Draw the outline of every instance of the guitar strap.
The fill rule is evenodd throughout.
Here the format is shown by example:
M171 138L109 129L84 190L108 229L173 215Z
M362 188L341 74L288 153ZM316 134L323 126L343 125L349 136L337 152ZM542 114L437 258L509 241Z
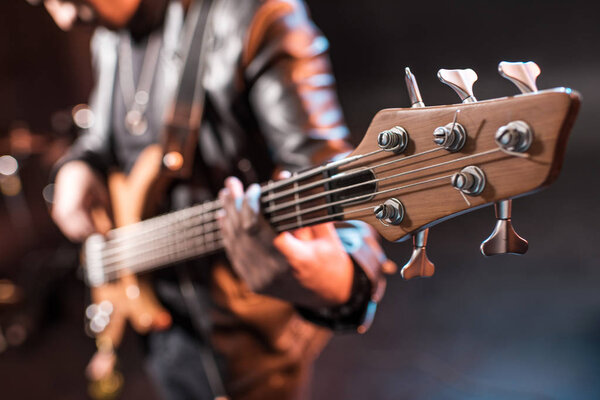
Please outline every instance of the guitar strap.
M166 121L162 139L163 156L162 171L163 177L186 179L191 177L200 127L204 111L205 99L205 90L203 84L203 79L206 61L207 46L209 42L210 30L208 26L212 12L214 0L196 0L191 3L183 33L182 48L186 54L177 92L171 111ZM193 328L199 337L199 345L203 367L211 390L215 399L221 400L228 399L213 350L209 345L211 324L208 318L208 300L195 286L190 277L186 265L177 268L180 291L189 314Z
M200 127L204 112L205 100L205 90L203 84L203 80L206 62L207 47L211 33L207 27L212 11L214 0L196 0L191 3L184 29L181 48L185 55L185 59L175 98L170 111L167 115L165 126L161 137L163 151L162 174L168 177L185 179L191 177Z

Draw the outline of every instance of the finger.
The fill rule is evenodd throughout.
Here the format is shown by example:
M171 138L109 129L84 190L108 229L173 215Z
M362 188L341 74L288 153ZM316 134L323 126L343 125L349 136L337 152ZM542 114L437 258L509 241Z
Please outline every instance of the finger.
M303 227L305 228L301 228L294 230L293 234L297 239L305 241L312 240L314 237L313 231L311 227Z
M320 239L324 238L337 237L337 233L336 233L334 224L332 223L325 223L323 224L316 225L312 227L311 228L314 240L315 239Z
M260 212L260 203L261 189L258 184L251 184L245 194L241 214L242 227L248 232L255 233L258 227L258 223Z
M233 233L232 235L233 230L231 220L226 216L226 212L223 210L218 210L216 214L216 219L222 235L223 243L226 248L229 248L233 238L232 239Z
M284 170L277 173L276 178L278 180L282 180L291 178L292 174L290 171Z
M235 201L235 206L238 211L241 211L242 206L244 198L244 189L243 185L239 179L235 177L228 177L225 182L225 187L229 189Z
M97 231L96 230L89 215L83 211L74 213L67 219L58 224L66 237L70 240L76 243L82 242Z
M226 220L230 221L233 225L237 226L239 224L238 221L239 220L237 211L236 211L234 202L235 202L230 190L226 187L220 191L218 196L220 201L222 205L222 209L223 215L222 217L224 221Z
M227 218L231 219L234 226L242 228L239 214L243 203L244 195L244 189L242 183L236 177L230 177L225 180L226 195L223 206L227 214Z
M297 238L289 232L284 232L276 237L273 241L274 246L288 259L295 259L300 256L304 255L307 250L307 246L305 242Z

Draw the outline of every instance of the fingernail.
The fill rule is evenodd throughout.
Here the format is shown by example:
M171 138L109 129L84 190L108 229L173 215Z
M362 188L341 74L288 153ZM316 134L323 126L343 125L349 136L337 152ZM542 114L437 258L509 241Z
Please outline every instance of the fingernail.
M225 217L226 215L226 213L224 209L218 209L216 213L216 217L217 219L221 219Z
M260 200L261 190L260 185L256 184L249 185L246 195L247 203L254 213L258 214L260 210Z

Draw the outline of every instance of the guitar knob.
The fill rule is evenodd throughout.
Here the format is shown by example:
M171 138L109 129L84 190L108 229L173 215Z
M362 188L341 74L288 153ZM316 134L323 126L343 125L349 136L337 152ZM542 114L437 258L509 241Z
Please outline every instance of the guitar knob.
M429 259L426 252L426 248L428 237L429 229L422 230L413 236L413 252L411 258L404 266L401 271L402 279L409 280L418 277L432 277L435 271L435 266Z
M471 69L456 69L452 70L440 69L438 72L438 77L440 81L454 89L461 99L462 103L471 103L477 101L473 93L473 85L479 79L475 71Z
M502 254L525 254L528 249L528 242L516 233L512 225L511 218L512 201L503 201L495 204L495 208L497 221L495 228L491 235L481 244L480 248L483 255L490 256Z
M529 93L538 91L536 81L541 72L540 66L533 62L504 62L499 63L498 70L500 75L513 83L523 93Z

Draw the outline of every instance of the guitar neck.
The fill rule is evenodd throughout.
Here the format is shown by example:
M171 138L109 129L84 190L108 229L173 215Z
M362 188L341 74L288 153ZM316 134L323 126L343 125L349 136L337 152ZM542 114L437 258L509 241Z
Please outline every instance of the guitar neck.
M84 251L88 279L93 286L117 279L123 273L142 273L166 267L179 262L209 255L224 250L216 216L222 205L215 200L145 220L136 224L114 229L105 237L93 236L86 242ZM371 173L362 169L348 174L338 173L338 168L352 160L346 159L296 174L287 179L267 183L261 186L262 213L277 232L281 232L344 218L343 205L356 202L373 195L364 191L375 187L367 181L374 179ZM363 157L353 157L354 162Z

